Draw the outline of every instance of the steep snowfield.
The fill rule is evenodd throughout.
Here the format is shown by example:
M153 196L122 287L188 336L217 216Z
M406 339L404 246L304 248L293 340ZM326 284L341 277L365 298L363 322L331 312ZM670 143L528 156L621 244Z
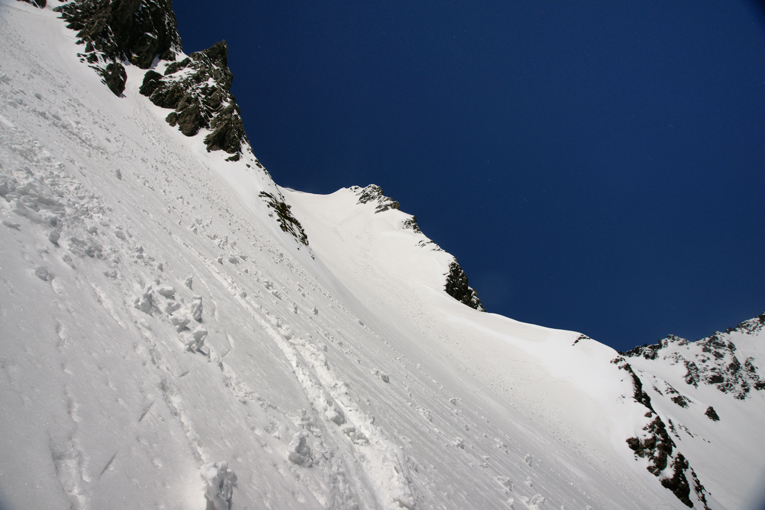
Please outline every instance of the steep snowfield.
M0 237L0 508L160 508L164 509L329 508L633 509L686 507L650 473L626 443L649 423L630 374L613 362L616 351L573 332L551 330L472 310L442 291L451 256L403 223L411 217L395 209L375 213L375 203L358 204L359 188L321 197L278 188L248 150L239 162L225 161L227 154L206 151L202 133L189 139L163 121L166 113L137 92L144 72L130 65L124 97L117 98L77 56L75 38L53 11L10 0L0 2ZM644 382L655 375L690 397L695 405L682 409L652 393L657 413L687 427L676 440L706 488L710 508L741 508L765 458L765 446L758 436L765 407L760 390L739 401L710 386L689 387L674 366L628 357ZM283 232L260 193L283 194L308 234L309 248ZM749 356L764 360L759 336L741 334ZM712 404L722 420L715 423L697 410Z

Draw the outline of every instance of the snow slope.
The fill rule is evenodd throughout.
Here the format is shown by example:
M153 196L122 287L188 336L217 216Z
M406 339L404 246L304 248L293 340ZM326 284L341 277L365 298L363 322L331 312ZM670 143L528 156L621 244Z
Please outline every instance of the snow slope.
M345 189L323 197L278 188L248 149L239 161L226 161L227 154L205 151L204 130L189 139L163 121L167 113L138 92L144 71L128 64L125 94L117 98L77 56L75 37L53 11L10 0L0 2L0 251L0 508L197 508L487 508L686 508L635 456L625 439L644 434L646 407L635 399L635 381L617 362L617 352L577 333L533 326L465 307L442 291L451 257L406 223L410 216L393 208L377 213L375 203L358 204L360 189ZM710 508L742 508L761 468L765 448L757 433L765 408L760 390L740 401L708 385L689 386L676 378L677 366L628 357L643 381L662 378L695 402L683 410L651 393L656 413L694 432L677 432L677 442L707 490ZM308 248L284 231L260 193L285 198L308 235ZM763 359L759 334L738 333L741 341L755 359ZM686 414L713 404L721 420ZM703 506L691 490L695 509Z

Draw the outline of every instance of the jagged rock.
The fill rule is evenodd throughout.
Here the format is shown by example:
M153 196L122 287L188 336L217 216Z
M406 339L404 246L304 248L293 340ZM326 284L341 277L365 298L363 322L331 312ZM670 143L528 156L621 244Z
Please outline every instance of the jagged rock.
M593 339L584 334L580 334L577 338L572 345L575 345L579 343L580 341L585 340L591 340Z
M419 226L417 220L416 216L412 216L411 218L405 220L402 224L403 228L412 230L417 233L422 233L422 231Z
M202 117L199 105L195 104L191 104L177 115L177 123L182 133L187 136L194 136L200 129L202 121Z
M152 70L146 72L139 92L143 95L148 96L155 105L176 110L167 116L166 120L172 126L177 126L187 136L195 136L201 128L208 128L213 131L206 136L204 141L208 151L222 150L232 155L228 160L235 161L240 158L243 146L248 142L240 112L230 88L233 81L233 75L228 67L227 60L228 48L224 40L203 51L192 53L188 58L169 64L165 71L164 76Z
M449 272L446 277L445 291L451 296L466 305L480 311L486 311L477 295L477 292L468 285L468 278L464 271L455 258L449 266Z
M84 52L79 54L81 61L86 62L102 76L104 82L119 97L125 89L126 74L121 62L127 61L143 69L149 68L157 57L167 60L173 60L181 47L181 40L178 34L171 0L84 0L77 2L70 2L55 8L67 23L67 27L77 31L78 44L85 44Z
M760 390L765 389L765 382L759 376L751 360L747 359L742 364L736 355L736 346L730 339L730 332L741 331L749 333L758 331L765 326L765 314L740 324L726 333L717 333L694 342L672 335L660 340L657 344L638 346L622 354L627 357L641 357L648 360L665 359L674 364L683 364L686 369L685 382L697 388L700 383L715 386L719 391L729 394L740 400L744 400L751 389Z
M142 95L151 96L156 89L160 86L160 82L162 75L156 71L150 70L145 73L143 81L139 91Z
M694 507L689 497L690 493L690 485L685 474L689 467L688 463L682 454L678 453L672 464L673 474L672 478L665 478L661 480L661 485L673 492L678 499L689 507Z
M349 188L359 196L358 204L366 204L373 201L377 203L376 214L391 209L400 210L400 203L384 195L381 187L374 184L370 184L363 189L357 186Z
M726 333L738 332L742 332L750 334L755 333L765 328L765 312L752 319L747 320L740 323L734 328L727 328Z
M691 487L686 474L690 473L694 482L694 488L706 509L705 488L701 484L682 453L678 452L673 456L673 451L676 446L667 431L667 427L661 417L654 410L649 396L643 389L640 379L626 360L620 356L611 361L619 367L629 373L633 382L633 399L647 408L646 417L654 419L644 427L645 437L631 437L626 440L627 444L635 453L636 457L645 458L649 461L647 470L660 479L661 484L666 488L672 491L675 496L687 506L694 506L689 497ZM667 477L662 474L669 465L673 470L672 477Z
M720 421L720 419L718 415L712 406L709 406L705 412L705 415L711 419L713 421Z
M102 74L104 83L106 84L113 93L119 97L124 91L127 78L127 74L125 69L121 64L115 63L111 63L107 65Z
M643 390L643 386L641 380L633 370L630 364L625 361L623 357L618 357L610 362L617 365L620 369L627 371L630 375L633 383L633 397L635 401L642 404L653 413L655 413L651 401L650 396Z
M295 237L298 242L307 246L309 244L307 236L298 220L291 214L291 206L287 205L282 199L280 200L271 193L261 192L259 196L265 200L269 208L273 209L277 216L277 220L282 230L287 233Z
M172 60L181 46L171 0L84 0L77 2L71 2L55 8L67 23L68 28L78 31L78 44L86 44L85 53L98 52L100 60L116 62L126 60L143 69L148 69L157 56L166 60Z
M246 135L238 107L235 105L229 105L218 115L211 120L210 127L215 130L205 138L208 151L222 150L234 155L227 160L237 161L240 157L242 141L246 139Z

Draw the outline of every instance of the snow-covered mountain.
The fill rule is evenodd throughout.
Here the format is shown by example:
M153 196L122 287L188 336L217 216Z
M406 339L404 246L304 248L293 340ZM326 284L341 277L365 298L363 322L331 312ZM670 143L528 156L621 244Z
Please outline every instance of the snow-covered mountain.
M547 329L486 312L455 259L422 234L415 219L375 186L353 187L323 197L278 187L252 152L232 93L225 42L191 55L182 54L170 0L89 0L51 5L0 0L0 363L0 509L53 508L274 509L297 508L621 509L756 508L765 465L764 315L694 343L673 336L622 354L578 332Z

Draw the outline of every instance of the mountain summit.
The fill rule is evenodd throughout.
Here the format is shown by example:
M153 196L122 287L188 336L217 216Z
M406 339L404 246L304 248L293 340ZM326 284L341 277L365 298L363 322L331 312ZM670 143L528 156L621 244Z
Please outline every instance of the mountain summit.
M416 221L376 185L345 188L326 196L278 187L251 150L233 94L225 41L189 56L182 53L170 1L152 0L65 2L53 8L44 2L0 1L0 410L0 508L341 509L513 508L518 509L722 509L755 508L765 460L761 431L765 418L763 315L694 343L674 337L621 354L581 333L526 324L486 312L455 258L424 235Z

